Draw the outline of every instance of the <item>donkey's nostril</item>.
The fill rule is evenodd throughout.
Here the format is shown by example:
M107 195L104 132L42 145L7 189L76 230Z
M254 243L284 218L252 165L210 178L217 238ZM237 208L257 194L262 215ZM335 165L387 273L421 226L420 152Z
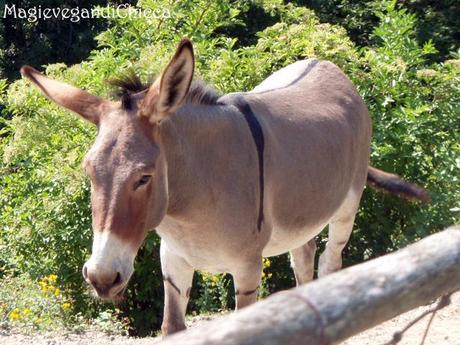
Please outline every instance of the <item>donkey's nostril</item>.
M121 283L121 275L118 271L117 274L114 281L113 280L112 286L115 286Z
M86 264L85 264L83 268L83 272L81 273L83 273L83 277L86 279L84 280L88 279L88 272Z

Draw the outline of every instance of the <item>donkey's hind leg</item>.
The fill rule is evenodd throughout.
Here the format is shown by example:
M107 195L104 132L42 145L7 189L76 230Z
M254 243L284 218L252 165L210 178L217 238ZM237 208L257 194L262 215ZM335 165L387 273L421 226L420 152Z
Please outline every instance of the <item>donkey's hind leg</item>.
M357 192L351 189L344 202L329 223L328 234L328 241L325 250L321 255L319 261L318 277L321 277L341 269L342 265L342 251L347 243L352 232L355 216L358 209L362 191Z
M296 281L297 286L304 284L312 280L314 275L314 262L316 250L316 243L314 238L308 242L300 247L297 248L290 251L291 266L293 269Z

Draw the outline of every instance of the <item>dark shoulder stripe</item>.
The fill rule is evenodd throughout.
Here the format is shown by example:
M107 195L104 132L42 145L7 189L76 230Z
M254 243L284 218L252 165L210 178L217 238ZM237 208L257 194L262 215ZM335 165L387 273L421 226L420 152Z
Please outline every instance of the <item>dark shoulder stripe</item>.
M234 94L229 94L219 99L218 104L233 105L237 107L244 116L252 135L258 154L259 178L259 188L260 192L259 197L259 210L257 220L257 227L260 232L264 216L263 212L264 196L264 154L265 142L262 128L257 118L251 108L249 104L244 97L243 94L236 93Z

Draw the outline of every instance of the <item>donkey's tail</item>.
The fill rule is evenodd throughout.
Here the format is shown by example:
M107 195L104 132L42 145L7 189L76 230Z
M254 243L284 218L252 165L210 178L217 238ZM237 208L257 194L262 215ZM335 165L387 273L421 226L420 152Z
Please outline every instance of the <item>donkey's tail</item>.
M432 201L426 190L423 188L405 181L402 178L395 174L388 173L370 166L368 167L367 182L371 187L378 189L384 190L388 192L410 200L419 200L426 204Z

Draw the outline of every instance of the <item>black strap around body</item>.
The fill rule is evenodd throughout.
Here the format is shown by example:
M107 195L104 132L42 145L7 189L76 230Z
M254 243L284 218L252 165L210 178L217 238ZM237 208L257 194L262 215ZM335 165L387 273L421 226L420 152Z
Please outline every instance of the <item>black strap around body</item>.
M259 211L257 221L257 227L260 232L264 216L263 213L264 187L264 147L265 145L263 132L260 124L250 106L242 94L238 93L226 95L219 99L218 104L232 105L238 108L243 115L249 127L258 153L259 179L259 187L260 191L259 200Z

